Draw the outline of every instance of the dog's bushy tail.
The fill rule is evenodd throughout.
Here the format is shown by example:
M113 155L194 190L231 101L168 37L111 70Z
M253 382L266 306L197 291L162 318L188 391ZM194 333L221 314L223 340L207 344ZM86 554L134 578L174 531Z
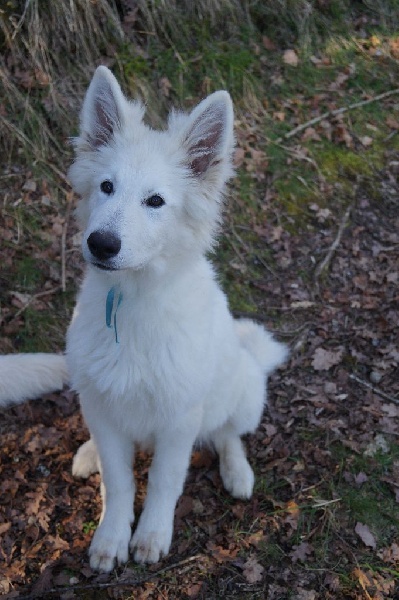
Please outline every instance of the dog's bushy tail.
M262 326L249 319L238 319L235 323L242 344L260 365L267 375L283 363L288 356L288 350L285 345L275 340L271 334Z
M64 356L47 353L29 353L25 354L13 354L0 356L0 407L21 403L29 399L33 399L45 394L61 389L64 384L68 382L68 374Z

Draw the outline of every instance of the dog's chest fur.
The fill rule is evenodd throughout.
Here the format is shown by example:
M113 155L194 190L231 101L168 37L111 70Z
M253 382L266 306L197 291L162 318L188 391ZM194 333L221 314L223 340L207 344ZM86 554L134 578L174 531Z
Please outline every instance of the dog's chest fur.
M138 285L129 284L121 278L119 285L123 298L116 315L118 338L117 343L114 329L106 326L106 298L111 283L100 273L90 271L86 276L67 338L67 353L74 385L84 399L85 392L96 395L99 403L117 403L120 408L125 405L126 410L144 411L147 419L150 412L164 418L174 418L178 412L196 404L199 398L207 394L206 386L212 379L212 370L217 361L211 355L215 351L211 342L214 330L216 314L227 309L224 295L215 284L211 267L204 260L181 273L170 273L166 276L155 277Z

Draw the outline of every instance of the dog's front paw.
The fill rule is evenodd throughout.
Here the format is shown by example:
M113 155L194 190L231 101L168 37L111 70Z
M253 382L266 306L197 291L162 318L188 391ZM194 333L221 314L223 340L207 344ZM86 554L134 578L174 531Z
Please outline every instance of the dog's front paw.
M221 468L220 471L225 489L230 492L233 497L241 499L249 499L252 494L254 483L254 475L249 463L245 460L240 463L240 465L236 465L232 468L221 464Z
M106 573L110 572L114 566L116 560L119 565L127 562L129 555L129 541L131 534L130 526L119 532L100 525L95 533L89 550L90 562L90 567L94 570Z
M78 450L73 460L72 473L75 477L88 478L90 475L99 471L99 461L96 447L92 439L90 439L82 445Z
M137 529L132 538L130 544L130 548L134 553L134 560L139 563L155 563L159 561L161 557L167 555L170 548L172 537L172 528L156 531L145 531L139 524Z

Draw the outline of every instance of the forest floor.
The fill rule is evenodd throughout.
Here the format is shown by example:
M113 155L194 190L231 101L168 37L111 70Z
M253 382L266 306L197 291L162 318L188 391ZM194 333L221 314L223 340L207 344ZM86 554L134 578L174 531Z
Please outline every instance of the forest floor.
M267 77L264 99L249 94L236 102L236 179L232 182L220 243L213 258L235 316L249 316L263 323L291 348L289 361L270 379L268 408L256 433L244 439L256 474L255 495L247 502L232 499L223 489L215 456L206 449L195 451L185 488L176 510L174 538L170 554L157 565L142 567L130 562L107 576L91 572L86 554L100 514L99 475L78 482L71 475L72 456L88 436L75 395L69 389L0 413L1 464L0 549L0 592L7 598L57 598L214 599L225 598L281 600L399 599L399 143L399 38L360 32L349 41L325 46L312 56L281 48L266 36L250 48L254 78ZM60 351L83 268L80 252L80 236L72 215L77 200L63 178L49 179L24 162L6 165L0 178L1 298L1 352ZM136 513L141 512L150 458L140 454L134 468L138 486ZM172 103L178 83L166 69L160 84L167 103ZM213 83L211 72L201 78L202 91ZM187 99L187 107L202 94Z

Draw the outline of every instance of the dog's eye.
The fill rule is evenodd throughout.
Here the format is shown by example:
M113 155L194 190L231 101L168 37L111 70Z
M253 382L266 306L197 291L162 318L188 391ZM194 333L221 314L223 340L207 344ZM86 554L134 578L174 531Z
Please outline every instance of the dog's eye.
M154 208L159 208L165 204L164 200L163 199L160 195L156 194L152 196L145 200L145 204L149 207Z
M102 192L108 195L112 194L114 190L114 188L113 183L109 180L105 180L100 184L100 188Z

